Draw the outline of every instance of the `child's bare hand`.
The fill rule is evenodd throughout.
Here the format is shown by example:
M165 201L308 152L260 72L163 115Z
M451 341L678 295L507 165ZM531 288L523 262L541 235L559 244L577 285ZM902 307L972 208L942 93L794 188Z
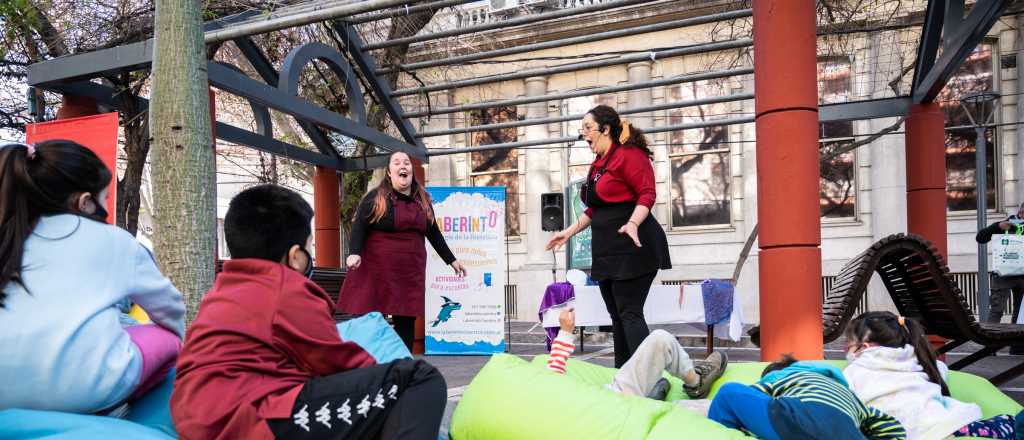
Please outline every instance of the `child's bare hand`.
M572 307L561 311L559 318L560 329L568 333L572 333L575 328L575 311Z

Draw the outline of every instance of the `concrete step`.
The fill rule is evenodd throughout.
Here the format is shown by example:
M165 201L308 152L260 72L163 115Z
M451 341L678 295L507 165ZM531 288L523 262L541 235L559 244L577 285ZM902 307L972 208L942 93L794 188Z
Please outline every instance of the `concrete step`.
M546 340L546 334L543 328L533 322L525 322L520 321L510 323L511 332L508 337L512 344L543 344ZM706 347L706 334L689 325L676 324L668 325L650 325L651 330L662 329L676 336L683 347ZM603 348L612 346L611 332L599 332L597 327L588 327L584 329L585 338L584 343L587 347ZM715 345L719 347L737 347L756 348L745 333L740 341L732 341L721 338L716 338ZM576 343L579 344L579 334L577 334Z

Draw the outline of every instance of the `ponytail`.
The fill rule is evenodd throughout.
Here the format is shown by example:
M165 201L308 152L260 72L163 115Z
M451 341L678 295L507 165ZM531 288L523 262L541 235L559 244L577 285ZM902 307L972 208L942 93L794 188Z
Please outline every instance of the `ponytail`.
M34 147L23 144L10 144L0 147L0 309L4 306L5 295L4 290L11 281L23 286L21 271L25 243L42 215L72 212L71 204L76 195L82 193L99 194L110 182L112 174L93 152L75 142L63 140L41 142Z
M649 144L644 133L641 129L630 124L626 119L622 118L612 107L605 105L599 105L589 110L588 114L592 115L601 130L606 126L610 128L609 134L614 142L626 146L635 147L641 149L649 157L653 157L653 152L649 149Z
M914 319L902 317L898 317L893 313L885 311L864 312L851 321L845 332L848 341L877 344L884 347L901 348L910 344L914 349L915 355L919 363L931 382L940 386L942 395L951 396L948 387L944 380L938 367L936 356L925 334L923 327Z
M939 385L943 396L949 396L951 395L947 385L942 377L937 364L937 358L924 332L923 328L916 320L904 318L905 322L904 328L907 332L910 340L915 352L916 357L931 381Z

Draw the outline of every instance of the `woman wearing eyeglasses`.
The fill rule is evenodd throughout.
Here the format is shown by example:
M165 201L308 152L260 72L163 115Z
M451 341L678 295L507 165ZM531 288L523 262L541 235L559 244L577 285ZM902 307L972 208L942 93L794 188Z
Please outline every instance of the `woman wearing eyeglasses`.
M598 282L605 303L612 320L616 367L622 366L649 333L643 311L647 295L658 270L671 268L667 239L661 226L649 213L656 200L655 182L650 150L643 132L621 119L615 109L602 105L593 108L584 116L580 136L596 155L580 193L587 210L575 224L555 234L547 245L547 250L559 248L572 236L588 227L592 227L592 255L591 278Z

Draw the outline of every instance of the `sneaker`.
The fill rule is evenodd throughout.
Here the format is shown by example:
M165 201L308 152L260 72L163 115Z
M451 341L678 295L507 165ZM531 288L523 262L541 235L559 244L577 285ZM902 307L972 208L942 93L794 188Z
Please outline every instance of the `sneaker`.
M699 381L698 385L691 387L684 383L684 390L691 399L700 399L706 397L710 391L712 385L724 372L728 364L728 356L723 352L719 351L715 351L708 356L704 361L694 361L694 369L699 377Z
M646 397L652 399L660 401L664 401L669 391L670 387L670 383L666 378L662 377L656 383L652 389L647 393Z

